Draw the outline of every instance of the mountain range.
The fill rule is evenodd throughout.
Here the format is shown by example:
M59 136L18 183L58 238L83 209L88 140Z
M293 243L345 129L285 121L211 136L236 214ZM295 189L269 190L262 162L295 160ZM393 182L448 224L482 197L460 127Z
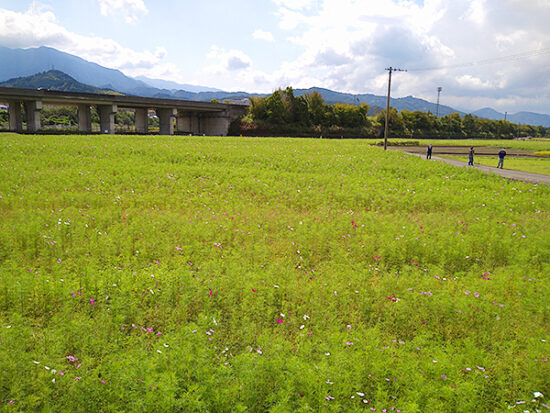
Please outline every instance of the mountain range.
M93 93L110 93L117 92L130 95L202 101L218 100L245 101L251 96L268 96L268 94L253 94L245 92L227 92L208 87L191 85L144 77L134 78L127 76L118 70L110 69L70 54L48 47L42 47L26 49L12 49L0 46L0 78L1 86L36 88L40 87L61 90L69 90ZM340 103L355 104L366 103L373 109L386 107L386 96L379 96L372 94L357 94L343 93L317 87L306 89L294 89L295 96L318 91L329 104ZM403 98L391 98L390 105L398 110L420 111L436 113L437 104L421 99L408 96ZM550 115L527 112L506 115L507 120L514 123L550 127ZM471 113L476 116L495 120L504 119L505 115L490 108L485 108ZM439 114L444 115L457 112L463 117L465 113L448 106L439 105ZM62 74L74 79L74 84ZM43 75L33 78L37 74ZM22 80L17 78L27 78Z

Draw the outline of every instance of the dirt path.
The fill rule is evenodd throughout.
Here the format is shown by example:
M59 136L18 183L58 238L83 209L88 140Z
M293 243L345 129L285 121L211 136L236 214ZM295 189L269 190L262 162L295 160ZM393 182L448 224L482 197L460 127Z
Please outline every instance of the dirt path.
M550 185L550 176L541 174L532 173L507 169L501 169L494 167L477 164L473 167L487 173L493 173L504 177L510 179L527 182ZM440 161L459 167L468 167L467 163L465 162L432 156L431 161ZM421 158L425 158L425 153L418 153L408 152L408 148L403 148L407 154L417 156Z

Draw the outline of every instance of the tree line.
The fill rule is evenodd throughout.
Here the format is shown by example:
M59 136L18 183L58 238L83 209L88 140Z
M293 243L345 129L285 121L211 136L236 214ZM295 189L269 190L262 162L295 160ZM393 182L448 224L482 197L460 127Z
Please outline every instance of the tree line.
M343 104L327 104L320 93L316 91L310 94L295 96L292 87L279 89L266 97L251 97L248 112L243 118L233 123L230 132L236 134L259 136L343 136L382 137L385 126L386 111L376 107L370 108L365 102L357 105ZM389 117L389 136L394 137L421 137L454 138L472 137L479 138L511 138L524 136L541 137L550 136L550 129L542 126L520 125L504 120L492 120L469 114L462 117L457 112L439 117L430 112L404 110L399 112L394 108L390 108Z

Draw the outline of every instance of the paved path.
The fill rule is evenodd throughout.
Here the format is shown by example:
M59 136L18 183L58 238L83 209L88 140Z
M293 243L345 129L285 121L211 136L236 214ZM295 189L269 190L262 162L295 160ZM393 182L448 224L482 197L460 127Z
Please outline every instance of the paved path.
M550 175L545 175L514 170L506 169L501 169L494 167L477 164L473 167L488 173L493 173L504 177L510 179L527 182L550 185ZM459 167L468 167L467 163L465 162L432 156L431 161L435 160L447 163ZM417 156L421 158L425 158L425 154L405 152L406 154Z

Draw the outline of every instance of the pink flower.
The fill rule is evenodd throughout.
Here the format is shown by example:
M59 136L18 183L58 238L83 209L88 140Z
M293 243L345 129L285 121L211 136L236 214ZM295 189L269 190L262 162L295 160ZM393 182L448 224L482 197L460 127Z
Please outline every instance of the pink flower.
M81 380L81 379L80 375L79 377L77 377L73 380L77 381Z
M58 373L59 375L63 376L65 373L63 371L59 370Z
M91 307L93 308L94 307L95 299L91 298L90 301Z
M277 322L282 324L283 322L284 324L284 320L277 318Z
M211 296L213 292L212 291L210 288L209 295L210 296Z
M355 344L352 342L348 342L350 341L346 342L346 345L350 346Z

